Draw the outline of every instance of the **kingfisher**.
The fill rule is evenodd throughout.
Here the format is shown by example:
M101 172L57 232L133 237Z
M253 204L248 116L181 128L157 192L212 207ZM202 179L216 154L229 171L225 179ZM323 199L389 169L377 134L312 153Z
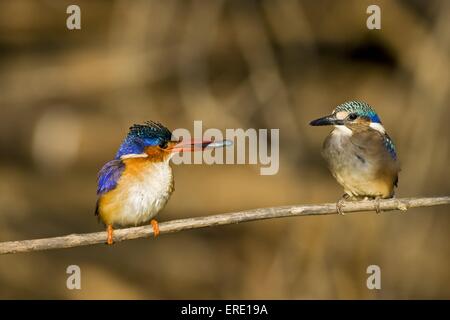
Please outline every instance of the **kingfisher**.
M349 101L337 106L330 115L311 121L309 125L316 126L333 125L334 127L323 143L322 154L326 161L333 176L344 189L344 194L337 204L337 212L343 215L342 206L344 200L376 199L376 212L380 213L379 200L393 197L398 183L398 176L400 169L395 146L382 124L380 118L375 111L369 104L359 101Z
M142 225L150 221L155 238L159 233L159 226L155 217L166 204L174 189L174 180L171 167L169 162L173 155L179 152L186 152L201 151L208 147L218 147L229 145L230 141L193 140L185 141L178 139L173 139L171 131L158 122L149 121L142 124L136 124L132 126L119 148L114 159L106 163L99 172L98 177L97 200L95 213L107 228L107 244L113 244L113 229L117 226L121 227Z

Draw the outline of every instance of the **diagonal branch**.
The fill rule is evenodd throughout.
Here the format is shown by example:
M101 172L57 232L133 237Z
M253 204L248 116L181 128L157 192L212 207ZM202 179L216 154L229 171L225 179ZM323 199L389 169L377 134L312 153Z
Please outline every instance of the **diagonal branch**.
M256 209L231 213L192 218L175 220L161 223L159 226L161 234L172 233L186 230L260 220L276 218L300 216L319 215L337 214L336 203L325 203L327 204L309 205L298 205ZM105 231L93 233L78 234L49 238L30 240L13 241L0 243L0 254L5 254L57 249L67 248L97 244L106 242L107 235ZM432 206L450 204L450 196L443 197L387 199L379 201L379 206L382 211L389 211L398 210L405 211L410 208ZM114 241L117 242L141 238L147 238L153 235L153 228L150 225L114 230ZM345 213L362 212L372 211L376 210L377 201L366 201L344 202L342 208Z

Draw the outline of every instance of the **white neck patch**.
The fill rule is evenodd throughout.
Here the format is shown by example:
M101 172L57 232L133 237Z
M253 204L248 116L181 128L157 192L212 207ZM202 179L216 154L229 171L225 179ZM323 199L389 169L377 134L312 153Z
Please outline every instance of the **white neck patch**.
M132 158L146 158L149 156L145 153L141 153L143 154L129 154L123 155L119 158L122 160Z
M385 134L385 130L382 124L378 123L370 123L369 127L370 126L373 129L380 132L380 133Z
M353 131L344 125L334 125L335 129L334 129L333 133L344 135L351 136Z

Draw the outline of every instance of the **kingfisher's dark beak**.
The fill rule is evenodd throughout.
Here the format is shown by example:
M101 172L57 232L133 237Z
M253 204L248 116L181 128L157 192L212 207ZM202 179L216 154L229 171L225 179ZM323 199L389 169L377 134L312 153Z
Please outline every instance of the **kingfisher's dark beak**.
M344 125L344 121L336 118L337 117L333 114L311 121L310 124L312 126L317 126L336 125Z

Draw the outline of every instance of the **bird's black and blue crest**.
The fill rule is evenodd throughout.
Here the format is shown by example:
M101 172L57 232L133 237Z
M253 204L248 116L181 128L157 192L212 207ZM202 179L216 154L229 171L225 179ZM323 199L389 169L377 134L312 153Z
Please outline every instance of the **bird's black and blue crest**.
M369 118L372 122L377 123L381 123L381 121L379 117L373 108L368 104L364 102L360 101L348 101L336 107L335 112L344 111L351 113L355 112L359 115Z
M145 147L152 146L157 146L171 140L172 136L171 131L160 123L158 122L148 121L143 124L135 124L130 128L127 136L121 145L117 153L115 158L118 159L123 155L132 154L139 154L143 152Z

